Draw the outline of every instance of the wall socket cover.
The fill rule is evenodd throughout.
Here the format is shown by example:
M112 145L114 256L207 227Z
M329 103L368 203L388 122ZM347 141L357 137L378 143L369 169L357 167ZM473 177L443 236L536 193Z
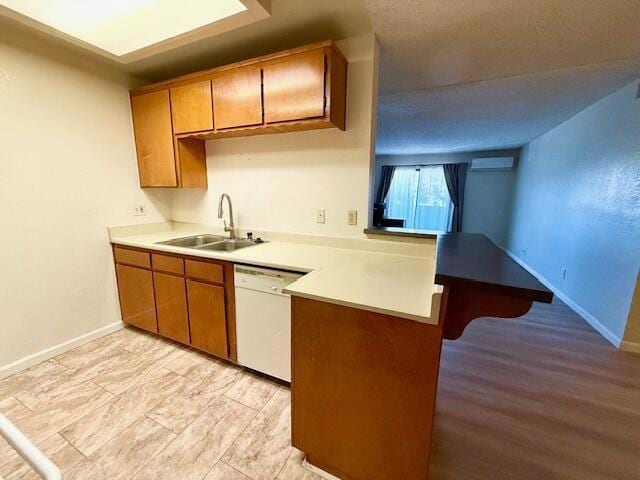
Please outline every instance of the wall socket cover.
M348 225L357 225L357 210L349 210L348 213Z
M134 212L134 216L145 216L146 214L146 208L144 204L136 204L135 207Z
M317 223L322 224L326 223L325 222L325 210L323 209L318 209L317 212L317 217L316 219Z

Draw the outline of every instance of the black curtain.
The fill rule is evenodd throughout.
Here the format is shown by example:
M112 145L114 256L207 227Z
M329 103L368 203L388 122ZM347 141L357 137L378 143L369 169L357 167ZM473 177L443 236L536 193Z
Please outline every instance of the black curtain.
M454 164L444 164L443 167L445 179L452 202L454 206L452 220L451 232L458 232L462 231L463 208L464 202L464 193L468 163L458 163Z
M393 166L382 166L380 180L378 190L376 196L375 203L384 203L385 201L391 185L391 183L396 167L392 165Z

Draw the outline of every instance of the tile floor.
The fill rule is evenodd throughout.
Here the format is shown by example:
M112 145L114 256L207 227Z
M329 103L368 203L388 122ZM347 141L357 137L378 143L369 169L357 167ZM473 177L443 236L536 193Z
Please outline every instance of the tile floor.
M316 475L302 468L302 453L290 447L290 391L285 387L159 338L127 328L0 381L0 411L31 437L64 471L63 479L204 479L208 480L287 479L320 480ZM443 345L430 470L430 479L499 480L580 480L639 479L640 461L640 356L618 351L560 301L550 305L536 304L527 315L518 320L484 319L471 323L461 339ZM0 439L0 480L36 478L32 471Z
M133 479L232 480L294 479L315 480L321 478L302 467L303 454L290 446L290 392L288 388L176 344L131 328L126 328L35 366L0 382L0 411L36 443L61 469L65 480ZM0 438L0 479L9 480L39 478Z

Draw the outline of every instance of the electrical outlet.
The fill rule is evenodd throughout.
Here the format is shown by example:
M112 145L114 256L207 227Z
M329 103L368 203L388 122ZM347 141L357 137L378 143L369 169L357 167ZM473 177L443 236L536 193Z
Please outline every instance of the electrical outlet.
M146 209L145 204L136 204L134 210L134 216L146 216Z
M526 248L521 250L520 251L523 257L526 257L527 253L527 249Z
M348 225L357 225L357 210L349 210L348 213Z
M318 209L317 212L317 220L316 218L317 223L322 224L326 223L325 222L325 210L323 209Z

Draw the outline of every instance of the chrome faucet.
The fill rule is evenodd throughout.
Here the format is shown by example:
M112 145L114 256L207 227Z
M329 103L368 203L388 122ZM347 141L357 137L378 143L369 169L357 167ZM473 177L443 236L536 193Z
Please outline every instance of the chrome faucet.
M235 239L234 223L233 218L233 211L231 199L227 193L223 193L220 197L218 207L218 218L221 219L223 218L223 201L226 197L228 203L229 211L229 225L227 225L226 220L223 220L224 224L224 232L230 232L230 238Z

